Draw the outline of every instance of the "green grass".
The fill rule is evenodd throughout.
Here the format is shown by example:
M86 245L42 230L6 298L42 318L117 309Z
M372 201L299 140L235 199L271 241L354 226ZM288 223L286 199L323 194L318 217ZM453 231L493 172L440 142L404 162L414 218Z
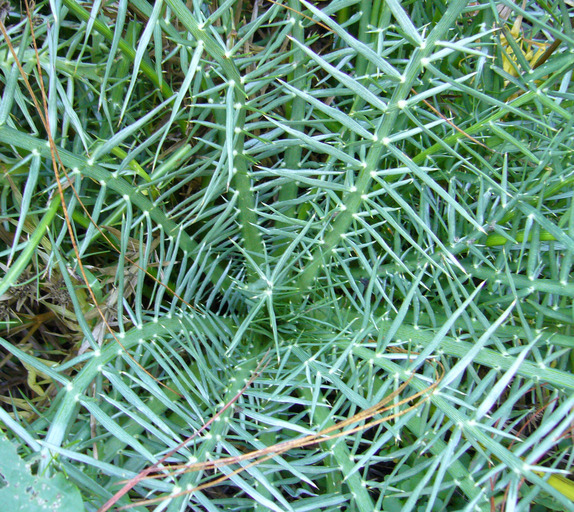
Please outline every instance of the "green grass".
M136 510L374 511L574 510L573 479L574 362L572 257L574 253L573 159L574 35L566 2L418 2L343 0L330 2L237 0L85 3L39 1L30 17L13 5L4 21L6 36L0 42L0 171L0 263L1 429L38 478L62 475L80 491L86 512L131 505Z

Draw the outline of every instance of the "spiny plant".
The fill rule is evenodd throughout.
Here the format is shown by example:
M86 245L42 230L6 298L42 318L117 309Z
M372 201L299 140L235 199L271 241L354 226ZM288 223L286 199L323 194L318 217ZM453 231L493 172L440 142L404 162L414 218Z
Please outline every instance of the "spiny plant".
M574 396L571 273L574 238L572 195L572 84L574 40L567 2L417 2L350 0L217 1L143 0L85 3L63 0L39 3L20 12L3 4L0 120L2 299L3 432L38 475L62 474L80 490L86 510L325 510L574 510L572 432Z

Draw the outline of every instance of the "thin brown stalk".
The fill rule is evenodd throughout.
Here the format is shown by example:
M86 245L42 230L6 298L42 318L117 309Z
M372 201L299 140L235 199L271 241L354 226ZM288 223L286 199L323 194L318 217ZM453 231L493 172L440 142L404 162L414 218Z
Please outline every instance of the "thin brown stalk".
M90 221L102 236L119 255L119 249L94 220L78 194L68 173L59 156L58 149L52 136L51 128L47 113L47 99L42 79L42 73L30 7L26 0L26 10L31 30L32 39L36 57L37 72L40 78L39 85L42 98L41 106L32 88L27 75L20 62L4 25L0 19L0 31L3 35L11 52L26 87L46 131L52 157L52 164L62 207L63 214L81 275L94 306L111 336L134 363L150 377L160 385L177 395L181 397L182 395L153 376L134 359L125 348L112 329L99 305L96 297L90 285L79 250L64 197L64 189L70 187L79 204ZM126 255L124 255L125 260L140 270L178 299L191 308L196 309L172 289ZM67 182L66 186L62 183L61 174L65 176Z
M318 444L372 428L382 423L399 417L417 408L429 398L431 393L440 383L444 369L443 368L440 375L436 370L436 379L430 386L391 405L386 405L399 395L409 384L415 375L410 377L395 390L375 405L356 414L349 418L316 433L297 439L287 441L268 447L237 456L230 457L190 464L172 465L168 468L171 472L166 473L165 468L147 469L145 479L172 477L191 472L210 470L226 467L253 459L250 463L222 476L218 477L191 489L187 489L169 496L140 501L117 509L123 510L138 506L145 506L165 500L191 494L218 484L254 466L294 449ZM417 399L425 394L426 396L409 407L398 412L349 429L343 430L348 426L368 419ZM152 474L161 470L162 474ZM97 512L104 512L108 509L102 509ZM138 478L138 482L144 479Z

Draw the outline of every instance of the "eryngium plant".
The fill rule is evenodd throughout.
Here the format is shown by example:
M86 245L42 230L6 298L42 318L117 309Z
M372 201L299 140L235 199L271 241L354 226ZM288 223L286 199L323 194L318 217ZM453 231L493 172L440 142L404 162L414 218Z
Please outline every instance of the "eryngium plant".
M571 269L574 244L572 173L574 39L566 3L502 2L245 1L138 0L87 4L66 0L7 14L1 47L0 157L2 164L2 303L5 361L25 379L4 388L3 430L21 443L20 452L43 475L62 472L81 490L87 511L132 505L137 510L323 510L528 510L574 510L570 479L574 396Z

